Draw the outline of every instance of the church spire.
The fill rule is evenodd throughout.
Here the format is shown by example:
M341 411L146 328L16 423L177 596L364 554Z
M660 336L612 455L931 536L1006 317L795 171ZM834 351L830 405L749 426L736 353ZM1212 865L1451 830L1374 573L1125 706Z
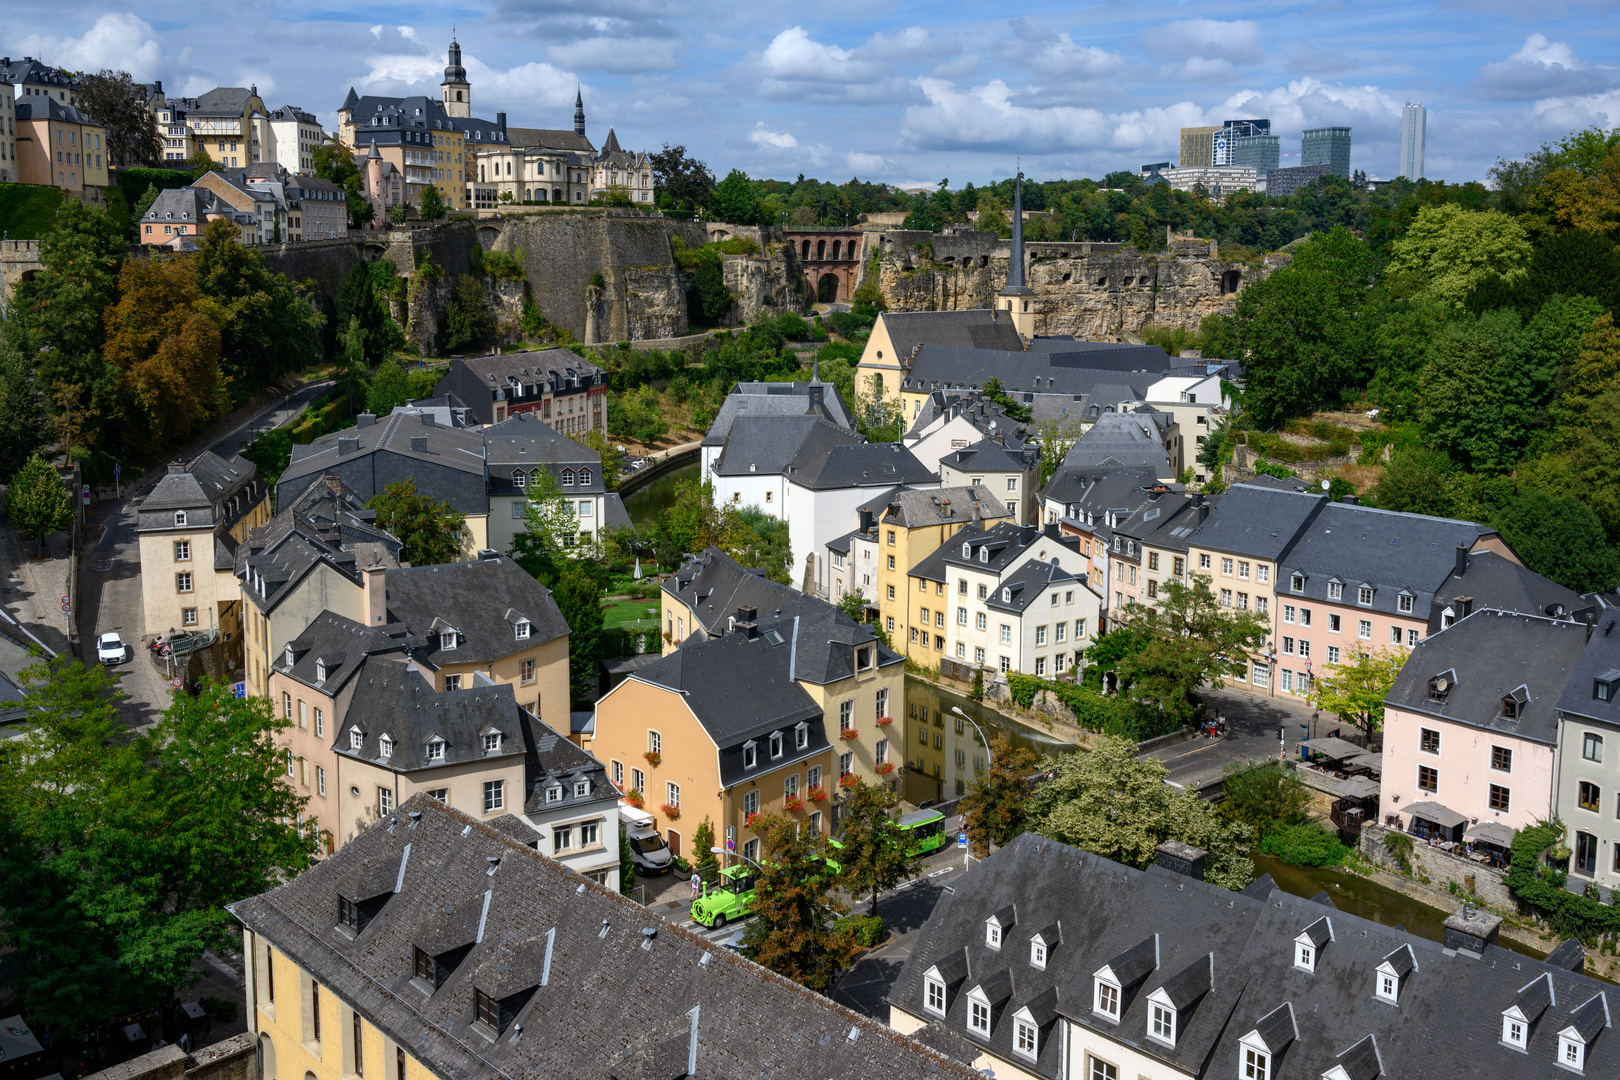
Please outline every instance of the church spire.
M1021 171L1015 180L1014 203L1012 217L1011 257L1007 282L1008 288L1023 288L1025 284L1023 225L1021 192Z
M441 102L446 114L451 117L466 118L471 117L471 90L462 61L461 49L453 31L452 41L448 50L447 62L441 87Z
M582 89L577 86L576 93L576 102L574 114L574 129L576 134L583 137L586 133L585 120L585 115L582 98Z
M1033 305L1034 292L1026 285L1022 206L1022 175L1020 169L1015 176L1014 203L1012 214L1012 238L1006 286L998 292L995 307L1011 316L1015 327L1027 346L1033 337L1034 318Z

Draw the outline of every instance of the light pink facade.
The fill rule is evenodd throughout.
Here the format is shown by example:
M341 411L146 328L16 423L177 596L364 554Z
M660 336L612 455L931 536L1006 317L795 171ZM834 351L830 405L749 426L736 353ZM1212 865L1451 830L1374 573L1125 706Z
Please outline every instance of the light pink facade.
M1389 706L1385 714L1381 780L1381 813L1399 814L1401 827L1410 828L1413 822L1408 808L1415 803L1435 802L1469 819L1469 824L1494 820L1516 830L1553 816L1553 788L1554 746L1512 734ZM1507 810L1493 808L1492 801L1500 802L1506 792ZM1503 762L1505 749L1507 770L1493 767ZM1432 779L1433 791L1419 787Z
M1404 659L1410 649L1427 636L1427 622L1413 614L1393 614L1351 604L1327 602L1294 595L1280 590L1272 599L1278 674L1276 684L1278 692L1307 696L1311 682L1327 667L1349 660L1358 645L1374 653L1389 651Z

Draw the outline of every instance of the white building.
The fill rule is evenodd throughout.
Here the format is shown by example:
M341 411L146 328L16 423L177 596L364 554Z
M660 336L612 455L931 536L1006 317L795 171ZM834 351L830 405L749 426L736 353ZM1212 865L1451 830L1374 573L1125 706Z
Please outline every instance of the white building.
M315 116L291 105L286 105L269 113L262 125L264 135L260 161L274 162L290 173L312 174L314 169L313 154L326 140L326 134Z

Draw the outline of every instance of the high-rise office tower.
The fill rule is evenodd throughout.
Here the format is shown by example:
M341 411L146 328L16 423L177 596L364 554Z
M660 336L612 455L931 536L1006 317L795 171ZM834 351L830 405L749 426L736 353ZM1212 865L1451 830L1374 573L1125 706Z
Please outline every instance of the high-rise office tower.
M1221 127L1180 128L1179 167L1207 167L1214 164L1214 136L1223 130Z
M1403 108L1401 133L1399 175L1415 181L1423 178L1425 165L1426 108L1420 103L1408 103Z
M1333 173L1346 179L1350 179L1351 129L1347 127L1328 127L1315 129L1307 129L1302 132L1301 166L1324 164L1330 166Z

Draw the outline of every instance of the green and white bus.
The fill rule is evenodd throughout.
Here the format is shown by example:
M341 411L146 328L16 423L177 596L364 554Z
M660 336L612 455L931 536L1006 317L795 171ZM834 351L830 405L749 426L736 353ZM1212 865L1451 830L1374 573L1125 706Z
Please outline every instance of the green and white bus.
M946 816L938 810L917 810L902 816L896 823L904 836L908 855L923 855L937 850L946 845L945 824Z

